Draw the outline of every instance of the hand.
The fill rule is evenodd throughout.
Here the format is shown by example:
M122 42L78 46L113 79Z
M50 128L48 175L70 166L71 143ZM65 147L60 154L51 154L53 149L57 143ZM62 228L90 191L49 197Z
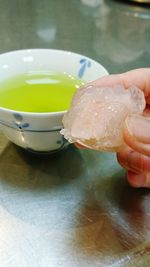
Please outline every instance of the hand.
M115 85L120 84L127 88L131 85L135 85L141 89L144 93L147 105L143 115L141 116L137 116L133 115L127 118L125 122L124 133L124 138L126 145L127 143L127 148L123 151L117 154L118 161L123 167L127 169L127 179L131 186L136 187L150 187L150 68L140 69L130 71L122 74L112 75L98 79L98 80L91 82L91 84L101 86L111 86Z

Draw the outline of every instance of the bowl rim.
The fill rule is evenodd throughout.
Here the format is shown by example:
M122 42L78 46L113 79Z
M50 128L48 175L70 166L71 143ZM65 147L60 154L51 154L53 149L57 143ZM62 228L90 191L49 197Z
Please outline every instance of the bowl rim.
M85 57L87 59L95 63L101 67L104 71L107 74L103 75L105 76L109 75L109 73L107 69L100 63L93 59L83 54L77 53L78 52L74 52L67 50L58 49L48 48L28 48L26 49L19 49L5 52L0 54L0 61L2 56L3 57L4 57L11 54L18 54L28 52L26 53L39 52L55 52L59 54L65 54L69 55ZM52 116L63 115L68 111L66 110L62 110L54 112L32 112L16 110L11 109L3 107L0 107L0 111L4 111L10 113L19 113L25 116L27 115L32 116L38 116L43 117L41 116L46 116L46 117L51 115Z

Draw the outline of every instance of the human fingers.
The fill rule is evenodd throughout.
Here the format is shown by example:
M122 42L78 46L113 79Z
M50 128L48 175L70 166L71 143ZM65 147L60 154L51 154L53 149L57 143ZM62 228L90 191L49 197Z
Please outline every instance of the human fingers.
M150 157L150 117L146 117L139 115L132 115L126 118L123 134L125 143L134 150L145 155Z
M142 154L135 151L128 147L125 148L125 149L120 152L117 153L117 157L119 164L128 170L132 171L136 173L146 173L150 172L150 157L148 157Z
M137 69L126 72L125 73L117 74L110 75L103 77L91 82L90 84L97 86L114 86L118 84L122 85L126 88L130 87L131 85L135 85L141 89L144 93L146 100L147 103L150 104L150 68L139 68L141 69Z
M135 173L131 171L128 171L127 174L127 179L129 183L132 187L135 187L140 188L138 187L150 188L150 172L146 174L138 173L140 174Z
M117 154L117 158L120 165L126 169L127 169L127 178L130 185L134 187L150 187L150 158L139 153L133 150L128 147L127 146L124 150L118 153Z
M77 143L74 143L75 146L80 149L86 149L86 147L76 142Z

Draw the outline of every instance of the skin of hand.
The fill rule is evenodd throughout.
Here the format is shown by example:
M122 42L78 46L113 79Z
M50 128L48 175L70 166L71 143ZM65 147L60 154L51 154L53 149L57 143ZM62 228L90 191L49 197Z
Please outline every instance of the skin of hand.
M124 140L127 146L123 151L117 153L117 158L120 165L127 169L127 178L130 185L134 187L145 187L150 188L150 68L144 68L140 69L137 69L129 71L125 73L106 76L98 79L89 84L100 86L113 86L118 84L122 85L126 88L132 85L136 85L138 87L144 92L146 103L146 108L143 115L133 115L127 118L125 122L124 130L123 134L124 136Z

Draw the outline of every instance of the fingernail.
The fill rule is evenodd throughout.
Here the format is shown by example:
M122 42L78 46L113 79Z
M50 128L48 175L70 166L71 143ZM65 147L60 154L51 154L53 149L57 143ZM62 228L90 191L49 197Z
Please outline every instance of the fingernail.
M142 143L149 144L150 142L150 119L142 116L135 115L133 116L129 116L126 120L126 126L130 134L136 138L137 140L138 141Z
M144 174L139 174L129 171L128 174L128 181L130 185L137 188L144 187L145 187L146 177Z

